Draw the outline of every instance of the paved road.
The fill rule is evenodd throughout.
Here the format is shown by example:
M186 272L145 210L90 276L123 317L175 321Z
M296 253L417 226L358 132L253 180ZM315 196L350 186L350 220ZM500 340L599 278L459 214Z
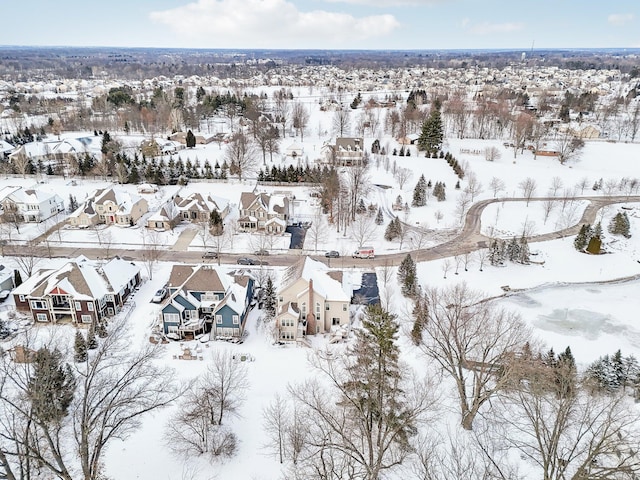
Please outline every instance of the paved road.
M370 268L387 265L398 265L409 252L416 261L428 261L461 255L489 246L490 238L480 233L482 211L490 204L500 202L526 202L526 198L499 198L479 201L471 206L466 215L464 226L455 238L433 247L407 252L378 256L374 259L354 259L346 257L331 260L331 266L343 268L358 267ZM640 196L614 196L608 197L573 197L569 200L590 201L581 218L577 224L568 228L555 232L528 237L528 243L541 242L577 234L581 225L585 223L594 224L599 210L605 206L618 203L640 202ZM103 248L88 248L47 246L39 245L35 254L44 258L49 256L63 258L72 258L82 255L92 258L104 258L105 252ZM189 263L200 263L202 252L176 251L167 249L161 252L160 260ZM265 259L273 266L287 266L297 261L304 253L300 250L281 255L273 255ZM110 248L108 256L118 256L122 258L143 261L145 250L141 247L137 249ZM16 246L5 246L4 255L25 256L25 247ZM224 264L235 264L238 258L247 254L240 255L222 254L217 262ZM562 201L561 197L540 197L530 199L529 202L538 202L547 200ZM319 260L326 261L325 256L311 256Z

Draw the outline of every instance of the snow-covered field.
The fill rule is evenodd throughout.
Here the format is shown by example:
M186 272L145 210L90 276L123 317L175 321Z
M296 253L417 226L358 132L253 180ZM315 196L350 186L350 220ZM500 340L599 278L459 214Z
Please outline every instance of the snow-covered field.
M480 268L475 253L464 259L445 259L418 264L419 283L425 286L449 285L462 281L492 297L504 295L504 286L515 292L497 301L518 311L545 344L559 351L570 345L581 368L601 355L610 354L621 347L623 354L640 355L640 330L634 323L633 314L638 311L640 280L607 284L609 280L640 275L640 204L631 202L627 205L632 231L631 239L616 238L606 232L606 225L622 205L609 206L601 215L607 255L591 256L576 252L571 237L531 245L535 264ZM223 463L211 465L202 458L179 459L172 454L170 444L164 433L167 420L179 404L145 418L140 429L129 438L112 442L105 459L107 477L118 479L275 479L281 477L280 466L264 447L267 440L262 428L262 409L277 393L286 394L287 386L313 374L307 363L308 348L274 346L259 325L260 311L253 310L248 321L249 336L242 346L218 341L197 345L204 361L189 362L173 359L184 345L173 343L166 345L162 362L175 371L176 379L189 379L203 372L212 351L231 349L238 353L249 353L255 360L247 363L250 386L239 418L229 423L240 439L237 456ZM556 196L603 194L590 188L601 177L605 183L636 176L639 145L588 142L579 162L562 166L555 159L539 156L536 160L528 150L513 159L513 151L496 141L449 139L446 148L464 165L467 180L473 171L484 188L473 201L486 198L522 196L519 185L527 177L537 182L536 196L547 196L554 187ZM443 159L428 159L412 153L410 157L389 156L389 170L383 160L371 162L370 183L390 188L372 188L365 200L389 208L398 195L410 204L415 184L422 173L427 180L446 182L447 199L440 203L430 196L426 205L401 214L402 221L431 231L422 247L437 244L454 234L461 224L456 204L468 181L463 179L460 190L453 189L458 178ZM481 219L484 234L507 238L525 233L538 235L576 224L587 203L584 199L564 203L558 199L546 212L543 202L497 202L486 208ZM290 190L298 202L295 215L302 219L311 217L318 208L308 189L294 186L262 187L252 180L224 183L194 182L185 187L164 187L156 194L146 196L152 210L177 193L211 192L237 206L241 190ZM152 324L156 321L158 306L149 302L154 291L166 282L171 266L170 251L152 276L135 295L136 309L129 319L133 347L147 341ZM82 179L45 179L38 187L59 193L66 200L70 192L81 202L92 190L108 185L105 181ZM347 256L358 245L349 232L337 232L335 226L327 226L316 247L307 240L304 253L336 250ZM400 295L394 280L387 287L380 285L382 297L404 326L409 324L410 303ZM81 247L97 245L96 234L88 230L63 229L60 239L54 233L50 242ZM140 244L143 227L123 228L111 227L112 245L131 249ZM181 158L220 160L224 151L215 144L180 152ZM371 239L378 255L400 252L400 243L384 241L383 235L389 216ZM317 155L324 138L313 134L304 137L305 159L312 161ZM253 250L248 234L239 234L228 250L243 254ZM483 156L459 152L463 150L481 150L497 145L503 156L490 163ZM391 173L394 165L412 170L412 178L401 189ZM329 130L330 119L316 112L309 123L319 132ZM172 232L162 233L162 242L168 247L174 245L181 232L189 226L183 224ZM42 233L37 225L25 226L15 238L30 239ZM0 185L34 185L34 179L10 178L0 180ZM498 193L489 188L494 176L505 183ZM203 247L197 234L188 249L196 251ZM287 236L274 249L274 253L286 251ZM282 269L271 268L277 286ZM317 338L314 343L322 346L328 339ZM1 260L13 267L12 258L6 257ZM296 139L288 138L283 143L284 148ZM408 241L401 250L413 248ZM118 188L136 189L126 185Z

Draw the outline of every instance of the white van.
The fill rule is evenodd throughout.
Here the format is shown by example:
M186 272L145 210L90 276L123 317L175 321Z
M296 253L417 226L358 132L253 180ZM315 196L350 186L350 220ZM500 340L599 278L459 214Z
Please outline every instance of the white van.
M361 247L352 254L352 258L367 258L372 259L375 257L374 248L372 247Z

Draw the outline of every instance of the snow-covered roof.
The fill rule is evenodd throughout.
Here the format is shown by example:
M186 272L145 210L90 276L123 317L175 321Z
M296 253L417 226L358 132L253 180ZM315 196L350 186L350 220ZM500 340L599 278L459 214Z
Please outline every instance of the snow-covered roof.
M132 262L124 260L118 257L114 257L101 268L111 287L114 292L118 292L127 285L132 278L139 274L140 268Z

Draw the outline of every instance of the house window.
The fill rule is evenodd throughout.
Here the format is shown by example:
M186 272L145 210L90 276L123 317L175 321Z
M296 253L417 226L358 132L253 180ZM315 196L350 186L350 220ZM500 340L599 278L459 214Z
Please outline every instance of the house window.
M21 302L25 302L25 296L23 295L19 295L19 301Z
M281 295L278 300L280 304L281 303L283 302L283 298ZM23 296L21 296L21 301L23 301Z
M75 309L76 311L80 311L81 309L81 302L77 301L75 303L74 301Z
M175 333L177 334L178 332L178 326L174 325L169 325L171 326L167 326L167 332L168 334Z
M237 315L233 315L232 318L232 322L234 325L238 325L239 323L239 316Z
M107 309L107 313L109 316L113 316L114 314L114 309L112 307L108 307Z
M47 305L46 302L42 301L32 301L30 302L31 306L31 309L36 310L40 310L47 309Z
M335 325L340 325L340 318L334 317L332 319L332 325L337 326Z
M347 304L343 304L343 308L342 306L343 312L345 312L347 311Z
M330 305L329 303L325 303L325 310L328 311L330 310Z
M82 316L81 314L81 319L82 323L91 323L92 321L92 317L91 315L87 315L83 314Z
M215 316L216 322L216 324L221 325L222 325L222 315L217 315Z
M90 301L87 305L88 309L88 311L94 311L94 304L91 302Z
M179 315L175 313L165 313L164 316L164 321L166 322L175 323L179 323Z
M316 304L316 315L319 319L321 311L320 303L318 301Z
M47 314L43 313L38 313L36 316L36 320L39 322L47 322L48 320Z

